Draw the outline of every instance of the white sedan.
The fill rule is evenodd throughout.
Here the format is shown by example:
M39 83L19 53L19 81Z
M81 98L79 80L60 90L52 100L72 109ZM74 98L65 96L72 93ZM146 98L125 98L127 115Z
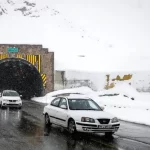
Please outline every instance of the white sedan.
M22 101L19 94L15 91L13 90L5 90L1 93L0 94L0 102L1 108L12 107L16 107L21 108L22 106Z
M55 98L53 101L46 106L44 108L43 114L45 118L45 124L48 125L54 124L57 125L67 128L70 133L72 134L76 132L76 131L81 132L103 133L105 133L106 136L110 136L119 129L120 124L119 120L115 117L108 113L103 111L103 107L102 109L96 102L89 98L83 98L83 96L80 97L79 95L77 96L69 95L71 96L65 97L64 96Z

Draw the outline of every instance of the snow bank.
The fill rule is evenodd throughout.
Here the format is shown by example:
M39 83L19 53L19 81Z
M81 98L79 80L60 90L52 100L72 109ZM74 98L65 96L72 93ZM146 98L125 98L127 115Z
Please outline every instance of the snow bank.
M91 95L94 95L94 90L93 92L90 88L86 87L78 87L80 88L75 88L60 90L52 92L51 92L47 94L43 97L35 97L31 99L37 102L46 103L50 103L56 96L68 94L78 94L89 95L91 92Z
M46 96L38 98L33 98L32 100L39 102L45 103L49 103L52 100L57 96L64 94L81 94L91 98L97 102L100 106L104 106L105 107L105 111L110 113L122 120L143 124L150 125L150 120L147 118L150 118L150 94L145 94L137 92L136 90L129 85L123 84L122 85L118 85L113 89L97 92L94 91L87 87L83 87L77 88L68 89L60 90L48 93ZM118 93L120 95L111 96L107 96L104 94L107 94L105 93L110 94ZM125 97L123 96L124 94L129 95L131 96L129 97ZM130 97L137 97L133 101ZM105 96L100 96L98 95L105 95Z
M91 89L87 87L79 87L77 88L73 88L60 90L48 93L47 96L49 97L57 95L70 93L75 94L75 93L86 94L92 93L95 92Z
M117 96L111 96L107 97L109 96L100 97L98 100L100 101L96 101L101 105L102 103L105 107L109 106L108 107L125 108L129 108L138 109L145 110L150 109L150 99L148 103L148 101L143 101L142 99L137 101L136 100L132 100L128 98L124 97L121 95Z
M105 90L98 92L99 95L110 94L114 94L112 93L116 94L114 93L118 94L125 95L131 98L132 98L132 97L136 99L137 98L139 98L140 94L137 90L130 85L124 82L119 82L117 83L116 83L115 87L111 89L107 90Z
M140 93L130 85L126 83L117 83L115 87L111 89L98 92L96 93L100 96L101 94L101 96L98 102L99 105L103 104L105 108L105 111L109 112L118 117L119 119L132 122L148 125L150 125L150 120L147 118L150 118L150 93L145 94L141 93ZM134 98L134 100L132 99L130 98ZM125 95L127 96L124 96Z
M40 103L48 103L47 100L46 96L42 97L36 97L32 98L32 100Z
M135 123L143 124L148 125L150 125L150 119L149 121L150 115L150 109L148 110L137 109L131 108L120 108L106 107L105 110L106 111L114 115L115 117L116 115L119 119Z

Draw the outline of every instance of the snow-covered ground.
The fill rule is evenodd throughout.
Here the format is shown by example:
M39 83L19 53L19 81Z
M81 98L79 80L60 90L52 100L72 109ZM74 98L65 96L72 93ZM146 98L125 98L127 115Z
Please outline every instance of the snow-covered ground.
M76 94L81 94L86 95L86 96L91 98L97 102L100 106L104 106L105 107L105 111L110 113L118 117L119 119L132 122L148 125L150 125L150 93L140 93L138 92L133 88L129 85L125 84L119 84L113 89L96 92L87 87L83 87L70 89L61 90L49 93L46 96L37 98L33 98L34 101L45 103L51 103L49 102L55 98L55 96L65 94L63 95L71 93Z

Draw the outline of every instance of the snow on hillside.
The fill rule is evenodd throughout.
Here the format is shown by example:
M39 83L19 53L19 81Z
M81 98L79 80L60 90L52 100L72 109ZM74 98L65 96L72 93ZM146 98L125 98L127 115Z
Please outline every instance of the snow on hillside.
M148 66L150 65L149 58L149 23L147 18L149 18L149 1L142 1L140 7L136 0L128 1L130 0L122 0L121 2L118 0L110 1L112 0L87 0L89 1L82 0L78 1L72 0L73 1L65 0L64 1L58 0L6 0L0 0L0 20L2 23L0 26L0 31L1 35L0 39L1 43L36 44L43 44L44 47L48 47L50 51L54 51L56 64L55 68L65 70L69 69L76 70L96 71L137 70L149 70ZM78 55L85 55L81 59ZM69 57L65 57L67 53Z

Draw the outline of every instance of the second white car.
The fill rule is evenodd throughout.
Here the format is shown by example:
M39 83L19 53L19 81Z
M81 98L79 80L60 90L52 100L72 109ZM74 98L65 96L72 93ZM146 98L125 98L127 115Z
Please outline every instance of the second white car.
M0 97L0 100L1 108L12 107L16 107L21 108L22 106L22 101L19 94L15 91L13 90L5 90L1 93Z

